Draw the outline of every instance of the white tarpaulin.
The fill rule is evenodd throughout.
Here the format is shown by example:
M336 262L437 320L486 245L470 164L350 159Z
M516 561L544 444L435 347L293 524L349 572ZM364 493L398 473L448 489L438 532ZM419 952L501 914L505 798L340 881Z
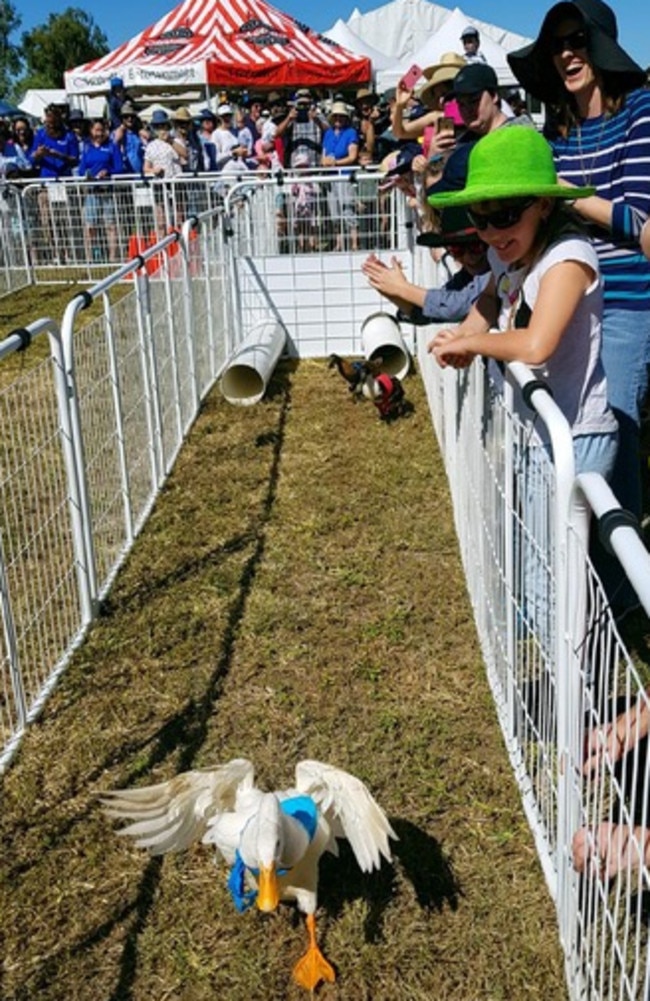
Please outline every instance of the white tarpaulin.
M380 91L395 86L402 75L413 62L424 68L437 63L445 52L456 52L463 55L463 48L460 38L462 30L471 24L479 30L481 39L480 50L484 55L487 63L494 69L501 86L516 86L517 82L507 62L507 53L509 49L502 43L498 43L480 27L478 22L470 18L459 8L455 8L440 27L429 36L421 40L419 47L409 53L408 58L400 58L390 67L377 74L377 86ZM530 40L517 36L517 41L510 45L510 49L520 48Z
M329 31L323 32L324 36L334 41L349 51L357 55L363 55L369 58L372 64L373 74L385 69L392 65L394 61L393 57L378 50L358 36L343 19L339 19Z
M505 53L524 46L532 40L502 27L476 19L459 8L450 9L426 0L390 0L392 1L362 15L356 8L345 24L363 41L392 58L392 66L407 69L415 60L413 55L433 41L433 57L419 65L432 65L444 51L463 51L459 36L464 26L473 25L480 31L482 47L487 59L489 42L494 42ZM502 74L497 73L504 83L516 83L509 69L507 80L505 71L507 64L503 55L504 65ZM450 36L439 34L453 16ZM384 86L392 86L400 76L396 76L392 83ZM462 27L456 30L461 21Z
M35 118L42 119L46 107L50 104L57 104L64 105L69 102L69 98L64 89L28 89L18 106L22 111ZM73 102L74 106L80 107L89 118L104 116L106 108L106 102L104 97L89 99L83 99Z

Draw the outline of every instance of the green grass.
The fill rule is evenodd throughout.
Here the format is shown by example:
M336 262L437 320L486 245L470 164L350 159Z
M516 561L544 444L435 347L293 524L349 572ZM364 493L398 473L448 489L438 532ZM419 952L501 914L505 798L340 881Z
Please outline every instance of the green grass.
M236 913L209 849L199 845L181 855L153 860L116 836L97 804L101 790L162 780L180 771L247 755L256 765L260 783L271 788L290 784L296 761L312 756L350 770L368 783L399 835L393 864L370 876L360 874L349 851L322 860L318 930L322 948L337 970L337 982L320 989L318 997L375 1001L559 1000L566 996L554 915L501 740L482 665L453 530L449 497L421 383L416 375L405 383L415 414L386 427L369 404L353 404L342 381L320 361L281 367L263 404L233 409L214 391L208 399L146 528L117 580L98 620L3 781L1 878L2 1001L209 1001L280 1001L305 996L291 981L291 969L306 944L302 923L288 905L271 917Z

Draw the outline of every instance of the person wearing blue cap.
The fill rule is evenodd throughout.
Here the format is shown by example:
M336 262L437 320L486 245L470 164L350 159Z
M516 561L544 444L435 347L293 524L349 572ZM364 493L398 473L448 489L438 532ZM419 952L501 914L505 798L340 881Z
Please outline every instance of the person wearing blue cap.
M124 87L124 83L122 78L118 76L113 76L110 80L110 91L107 100L108 117L110 130L112 131L118 128L121 123L121 113L122 105L130 98Z

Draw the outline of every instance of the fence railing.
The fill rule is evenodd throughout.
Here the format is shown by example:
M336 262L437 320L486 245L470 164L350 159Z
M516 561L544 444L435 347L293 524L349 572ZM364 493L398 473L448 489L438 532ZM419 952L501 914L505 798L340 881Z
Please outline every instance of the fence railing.
M32 277L28 250L28 230L20 188L0 181L0 297L6 295L30 284Z
M228 320L222 290L224 265L219 224L208 228L209 248L203 246L207 268L196 268L198 249L206 238L197 223L187 225L185 235L173 233L70 302L60 325L45 319L0 341L0 405L3 415L0 451L0 600L2 611L0 714L0 771L8 764L29 721L35 717L94 615L114 576L145 521L203 399L226 361ZM12 378L5 371L15 353L28 350L39 354ZM78 316L94 301L102 306L98 316L82 326ZM50 353L37 347L48 334ZM236 344L237 333L230 325L230 339Z
M627 651L590 558L589 519L601 526L645 608L650 614L650 556L601 477L591 473L574 480L572 439L566 421L550 397L524 365L509 365L504 379L497 368L477 362L461 373L440 370L421 342L420 361L435 427L448 471L457 531L481 645L502 731L551 894L555 899L570 998L648 998L648 897L650 887L649 764L646 745L650 725L649 678ZM537 430L543 427L552 447L542 446Z
M188 219L221 209L228 197L233 220L242 210L237 239L255 248L255 255L285 255L394 248L404 212L404 198L396 198L396 190L381 190L381 173L360 168L344 176L325 172L316 176L303 171L281 171L274 175L249 170L238 174L183 175L172 180L138 177L117 177L101 182L77 178L4 182L0 191L0 212L7 221L0 236L0 296L30 281L49 282L76 280L94 282L110 274L123 261L153 245L172 230L181 228ZM228 195L236 187L237 196ZM246 218L247 230L240 223Z
M138 254L69 302L61 323L40 321L24 332L14 332L0 344L0 402L4 417L0 448L0 595L2 614L0 705L0 771L8 764L29 721L33 720L96 611L146 519L204 397L252 326L273 313L287 331L286 353L311 355L338 348L358 351L360 321L380 303L351 259L365 251L287 253L275 227L279 183L257 179L234 186L222 204L190 219ZM398 222L391 231L406 243L408 215L393 205ZM29 348L30 364L10 369L12 356ZM95 317L86 323L85 308L94 303ZM66 186L68 210L76 188ZM49 334L50 352L37 346ZM322 193L335 181L320 178ZM27 197L43 188L27 186Z

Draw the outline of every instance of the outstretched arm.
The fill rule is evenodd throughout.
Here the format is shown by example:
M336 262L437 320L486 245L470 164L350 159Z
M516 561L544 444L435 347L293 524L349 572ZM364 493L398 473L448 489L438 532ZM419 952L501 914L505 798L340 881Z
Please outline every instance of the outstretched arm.
M480 330L475 312L480 313L484 297L481 296L465 324L461 325L453 338L437 336L428 348L433 351L441 365L467 365L475 355L483 355L505 362L520 361L533 366L543 365L555 351L582 297L595 277L593 270L584 262L569 260L556 263L542 277L536 304L527 328L506 329L497 335L488 332L496 319L496 314L488 326Z
M392 256L389 267L372 253L362 265L362 271L368 280L371 286L396 305L403 312L408 313L413 306L423 307L427 293L425 289L412 283L407 279L400 261Z

